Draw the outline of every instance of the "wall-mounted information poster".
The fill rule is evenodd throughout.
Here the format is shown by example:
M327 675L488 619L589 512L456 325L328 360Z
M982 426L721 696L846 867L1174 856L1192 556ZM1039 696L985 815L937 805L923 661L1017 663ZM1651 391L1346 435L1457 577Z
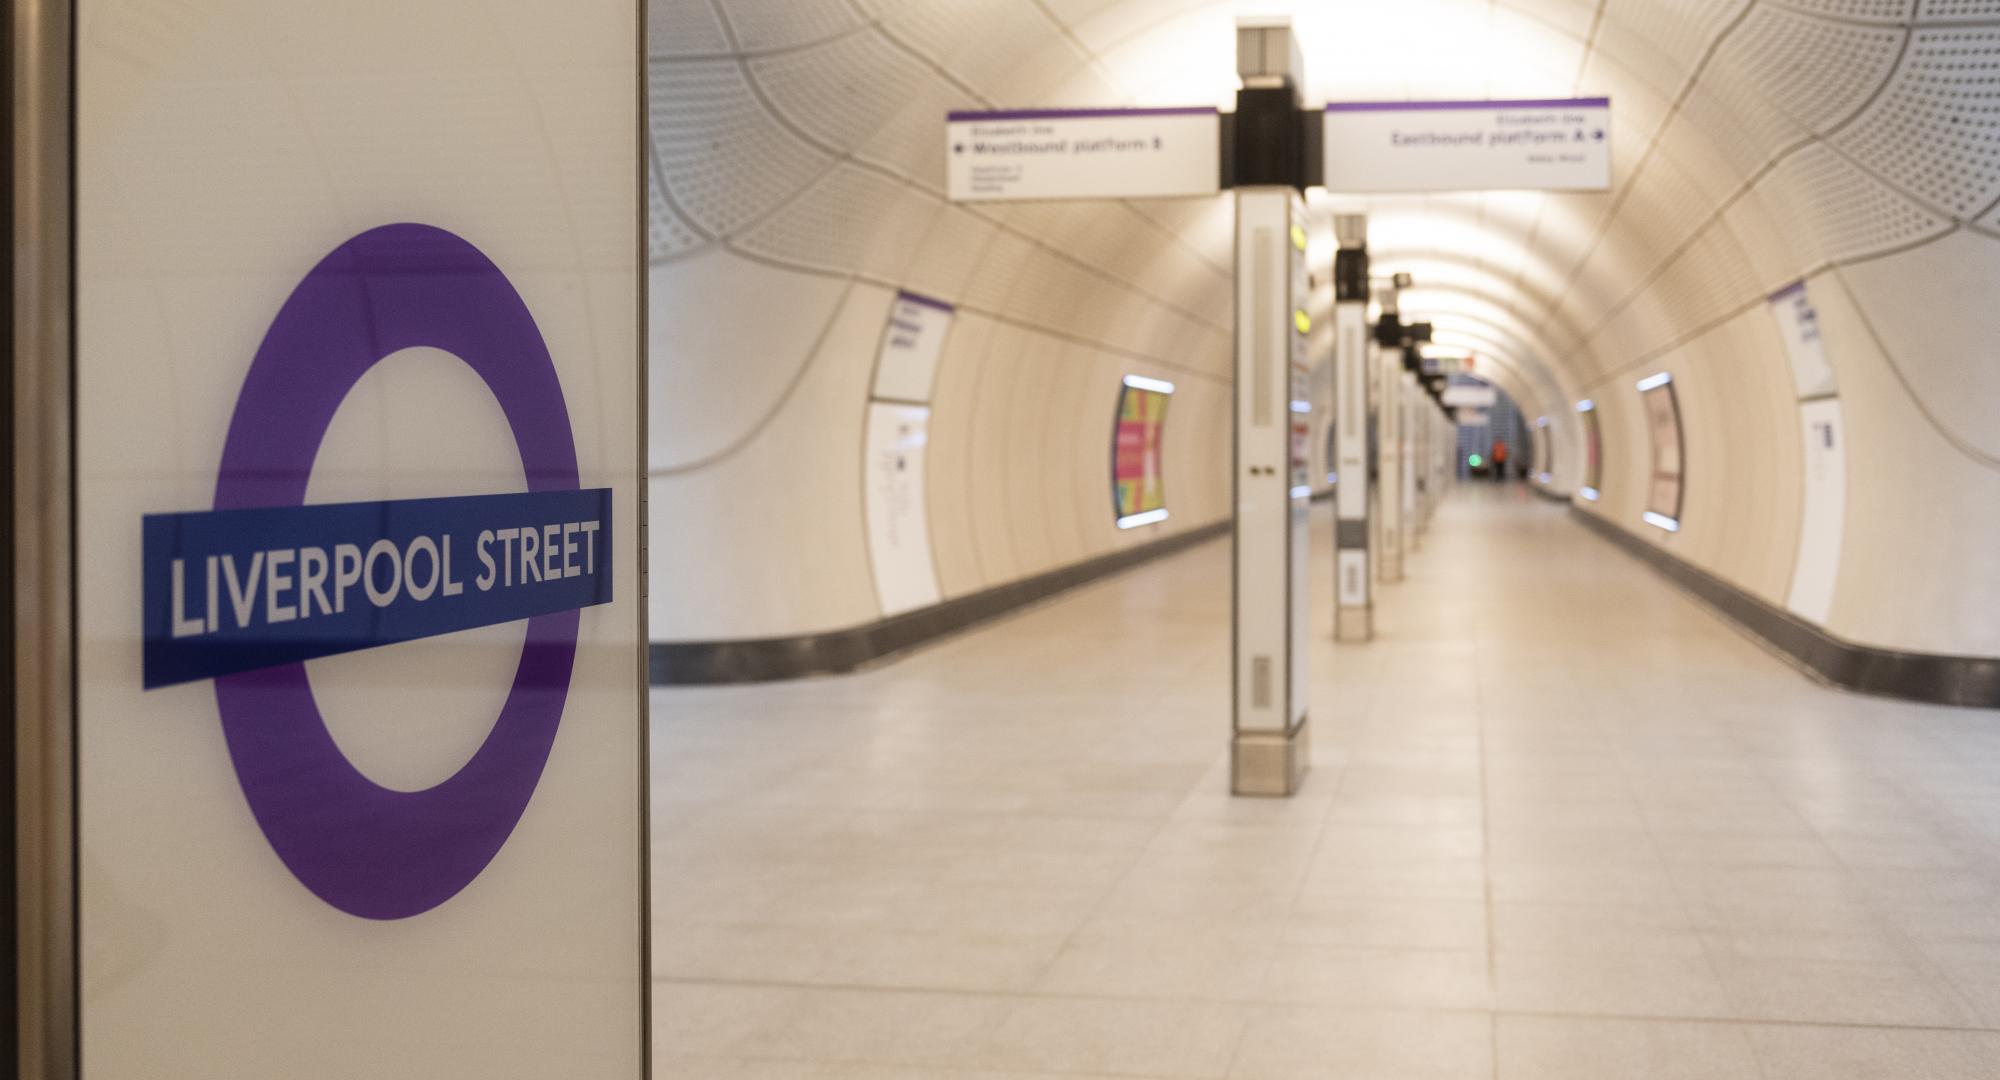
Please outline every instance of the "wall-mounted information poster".
M1113 453L1114 501L1118 528L1132 528L1165 520L1168 515L1164 499L1162 441L1163 426L1174 388L1172 383L1136 376L1126 376L1122 386L1115 427Z

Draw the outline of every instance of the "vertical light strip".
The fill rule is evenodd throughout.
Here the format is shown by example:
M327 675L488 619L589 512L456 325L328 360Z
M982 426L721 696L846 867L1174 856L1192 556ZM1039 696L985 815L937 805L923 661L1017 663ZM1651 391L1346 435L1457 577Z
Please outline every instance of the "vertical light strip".
M1175 384L1161 380L1134 375L1126 375L1123 379L1123 385L1131 388L1172 395L1175 391Z
M1271 265L1274 248L1272 229L1260 228L1255 231L1253 243L1252 312L1252 419L1253 427L1267 427L1273 422L1272 393L1272 330L1280 318L1274 309L1271 281Z

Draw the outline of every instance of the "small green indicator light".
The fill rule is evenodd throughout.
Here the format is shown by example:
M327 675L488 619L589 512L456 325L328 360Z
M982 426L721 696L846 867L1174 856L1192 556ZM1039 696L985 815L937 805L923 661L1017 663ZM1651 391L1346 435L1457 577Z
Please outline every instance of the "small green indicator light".
M1475 453L1468 456L1468 465L1473 468L1480 468L1484 463L1484 459L1482 455Z

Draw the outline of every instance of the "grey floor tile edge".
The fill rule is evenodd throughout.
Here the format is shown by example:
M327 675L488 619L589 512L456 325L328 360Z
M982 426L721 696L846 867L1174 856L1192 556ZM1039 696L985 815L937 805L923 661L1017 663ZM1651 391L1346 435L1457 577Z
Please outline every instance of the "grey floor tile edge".
M765 639L650 643L650 682L654 685L712 685L766 682L854 671L871 663L976 626L1058 594L1229 534L1233 522L1225 520L1193 528L1172 536L876 622L825 633Z
M1714 576L1597 515L1572 506L1572 514L1588 528L1649 565L1829 683L1861 693L1928 704L2000 709L2000 658L1902 652L1847 642Z

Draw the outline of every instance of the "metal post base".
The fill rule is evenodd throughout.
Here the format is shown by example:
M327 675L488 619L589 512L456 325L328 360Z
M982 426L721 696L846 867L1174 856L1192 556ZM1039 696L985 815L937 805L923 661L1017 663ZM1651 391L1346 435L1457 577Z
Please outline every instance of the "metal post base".
M1302 786L1310 764L1309 720L1302 720L1289 734L1246 732L1236 732L1232 745L1232 792L1235 796L1281 798L1296 794Z
M1363 606L1346 606L1337 608L1336 615L1336 641L1346 643L1364 643L1372 640L1373 636L1372 608Z

